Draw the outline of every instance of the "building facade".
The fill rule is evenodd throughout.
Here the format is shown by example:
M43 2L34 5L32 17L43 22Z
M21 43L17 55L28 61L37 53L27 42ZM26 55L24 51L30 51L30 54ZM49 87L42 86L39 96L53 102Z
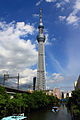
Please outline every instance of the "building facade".
M77 81L76 80L74 85L75 89L76 90L80 89L80 74Z
M59 99L63 98L62 97L62 93L59 88L55 88L52 90L46 90L46 95L54 96L58 98Z
M43 30L44 28L42 20L42 9L40 9L40 16L39 27L38 25L39 32L37 37L38 45L38 62L37 75L37 90L45 90L46 89L45 80L45 53L44 48L45 40L45 36Z
M57 97L59 99L63 98L62 97L62 94L59 88L54 88L53 91L53 95Z

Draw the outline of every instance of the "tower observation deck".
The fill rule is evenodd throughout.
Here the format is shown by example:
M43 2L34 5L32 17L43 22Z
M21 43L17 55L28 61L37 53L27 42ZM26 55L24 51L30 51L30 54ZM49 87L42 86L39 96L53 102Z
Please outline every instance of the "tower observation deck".
M44 28L42 20L42 9L40 9L40 16L39 27L38 25L39 32L37 36L38 46L38 62L37 75L37 90L45 90L46 89L45 80L45 55L44 48L45 40L45 36L43 30Z

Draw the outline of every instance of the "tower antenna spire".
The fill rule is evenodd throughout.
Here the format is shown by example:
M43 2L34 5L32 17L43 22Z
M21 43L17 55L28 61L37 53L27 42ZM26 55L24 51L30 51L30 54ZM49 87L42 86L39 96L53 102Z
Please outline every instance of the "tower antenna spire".
M43 26L42 19L42 8L40 8L40 25Z

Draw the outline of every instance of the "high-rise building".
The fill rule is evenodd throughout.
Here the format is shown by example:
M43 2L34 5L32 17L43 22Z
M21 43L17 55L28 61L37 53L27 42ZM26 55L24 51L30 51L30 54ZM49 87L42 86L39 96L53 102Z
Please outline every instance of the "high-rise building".
M38 62L37 75L37 90L45 90L46 89L45 80L45 55L44 48L45 40L45 36L43 30L44 28L42 20L42 9L40 9L40 16L39 27L38 25L39 32L37 37L38 45Z
M36 82L36 77L34 77L33 80L33 90L35 90Z
M80 74L78 78L78 79L75 83L75 90L76 90L80 89Z

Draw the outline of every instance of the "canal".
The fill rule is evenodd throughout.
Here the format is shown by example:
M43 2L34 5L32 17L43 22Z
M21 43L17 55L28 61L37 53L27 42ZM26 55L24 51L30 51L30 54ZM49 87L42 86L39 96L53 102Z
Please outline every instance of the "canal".
M71 116L69 112L68 112L66 107L65 106L61 106L60 109L60 111L55 113L50 110L39 112L34 112L30 114L28 120L71 120Z

